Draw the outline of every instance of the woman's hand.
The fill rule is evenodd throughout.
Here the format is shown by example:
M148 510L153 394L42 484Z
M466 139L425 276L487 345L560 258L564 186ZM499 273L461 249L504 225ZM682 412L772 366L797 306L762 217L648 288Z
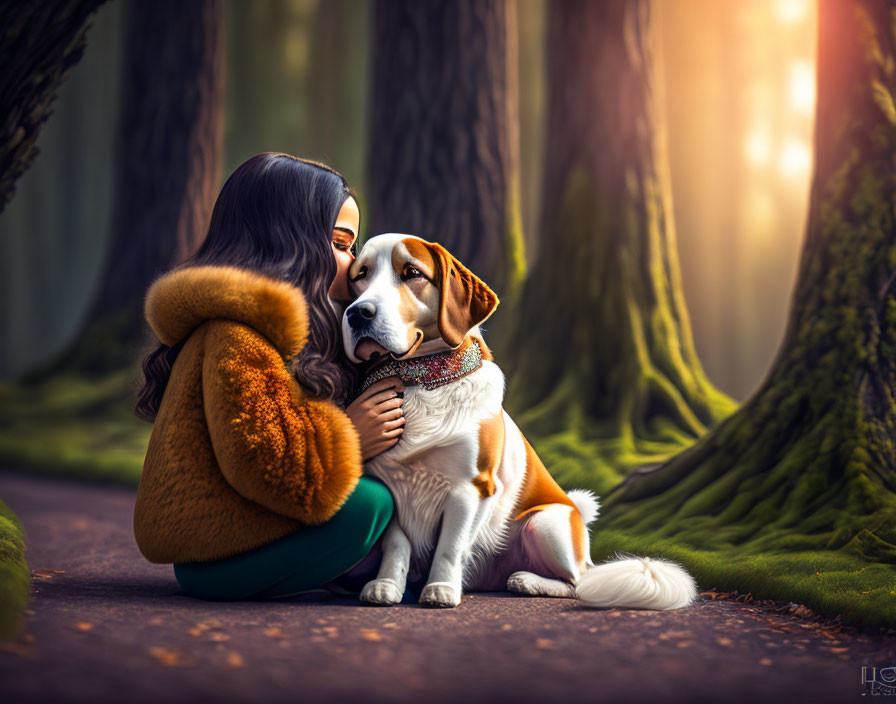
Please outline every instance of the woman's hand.
M397 377L388 377L373 384L346 408L346 412L359 434L362 457L364 461L376 456L396 444L404 428L405 420L402 409L404 385Z

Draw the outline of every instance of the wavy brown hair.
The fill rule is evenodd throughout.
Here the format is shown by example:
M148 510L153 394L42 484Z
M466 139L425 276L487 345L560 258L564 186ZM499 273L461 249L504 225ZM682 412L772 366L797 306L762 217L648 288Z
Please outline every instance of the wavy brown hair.
M341 340L340 323L329 302L328 290L338 270L331 248L332 233L339 211L347 198L355 195L340 174L325 165L278 153L263 153L245 162L227 179L215 203L206 237L198 251L177 268L205 265L224 265L245 268L275 279L286 281L301 289L308 303L310 340L289 366L298 382L314 397L333 400L343 406L352 395L356 382L354 367L346 357ZM170 347L161 344L143 360L145 382L139 394L136 412L139 417L151 421L155 419L176 358L183 344Z

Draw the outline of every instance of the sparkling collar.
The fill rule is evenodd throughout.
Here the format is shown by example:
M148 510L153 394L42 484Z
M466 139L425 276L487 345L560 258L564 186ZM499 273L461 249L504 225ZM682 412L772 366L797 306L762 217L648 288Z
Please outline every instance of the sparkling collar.
M477 339L470 336L457 348L419 357L400 360L392 360L378 366L366 376L362 384L361 392L379 380L392 376L397 376L407 385L421 384L428 391L463 377L479 369L482 365L482 351Z

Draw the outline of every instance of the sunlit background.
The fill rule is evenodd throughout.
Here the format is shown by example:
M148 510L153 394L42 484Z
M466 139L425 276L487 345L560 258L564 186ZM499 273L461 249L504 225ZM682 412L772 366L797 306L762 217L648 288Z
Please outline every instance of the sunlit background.
M674 208L683 280L697 347L710 378L722 389L742 400L755 388L770 365L783 332L806 216L812 159L812 120L815 98L815 5L807 0L663 0L659 12ZM0 293L0 376L11 377L53 356L76 332L92 294L108 232L121 44L122 7L115 1L105 4L89 34L87 52L61 90L56 111L40 139L41 156L18 185L17 195L0 218ZM224 175L258 151L281 150L326 161L344 173L364 201L364 161L370 6L363 0L227 0L227 95ZM530 237L537 225L544 101L544 0L520 0L520 104L525 228Z

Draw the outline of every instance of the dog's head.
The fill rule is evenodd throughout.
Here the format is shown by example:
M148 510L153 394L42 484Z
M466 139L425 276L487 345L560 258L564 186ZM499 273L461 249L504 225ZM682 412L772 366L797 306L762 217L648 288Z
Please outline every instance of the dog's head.
M470 330L488 318L498 305L498 298L486 284L465 267L442 246L414 236L399 234L384 234L369 239L349 270L350 287L356 299L344 312L342 327L346 354L354 362L365 361L389 352L394 358L408 358L459 346Z

